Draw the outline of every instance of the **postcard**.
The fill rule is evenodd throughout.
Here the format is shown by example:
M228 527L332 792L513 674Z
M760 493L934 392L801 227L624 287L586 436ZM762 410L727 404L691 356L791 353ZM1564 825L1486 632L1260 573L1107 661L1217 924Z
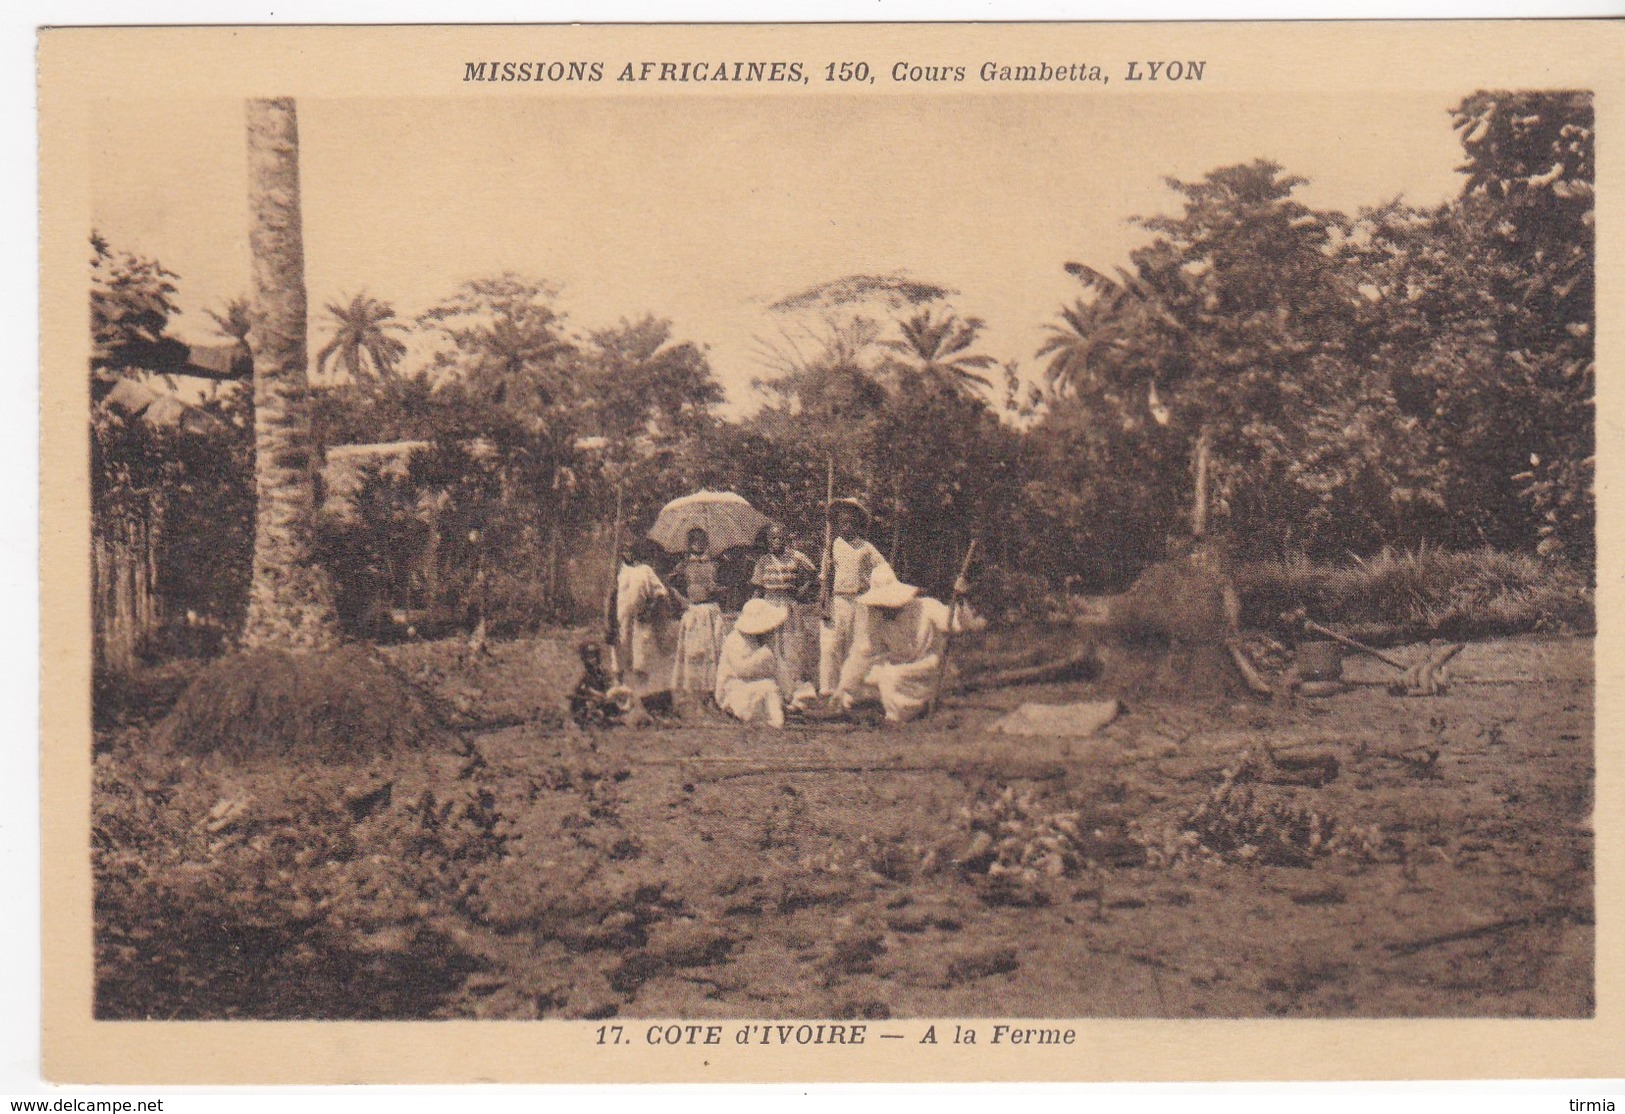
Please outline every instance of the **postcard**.
M40 34L45 1075L54 1081L124 1083L1466 1079L1613 1075L1624 1030L1620 761L1606 725L1625 721L1617 650L1619 403L1598 368L1620 364L1617 131L1622 131L1619 23L1519 22L52 28Z

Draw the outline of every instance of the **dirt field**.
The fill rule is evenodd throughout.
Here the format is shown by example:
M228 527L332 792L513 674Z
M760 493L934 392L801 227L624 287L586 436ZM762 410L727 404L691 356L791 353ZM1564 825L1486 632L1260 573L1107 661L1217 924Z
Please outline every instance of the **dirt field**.
M987 734L986 725L1021 702L1066 702L1104 695L1087 682L965 695L931 722L894 729L829 725L774 732L690 719L676 727L584 733L541 725L561 694L533 679L567 670L559 643L506 643L475 678L439 667L432 645L393 652L409 673L491 718L525 721L476 735L509 845L457 939L481 963L426 1012L471 1017L913 1017L1587 1016L1593 1011L1592 641L1525 638L1471 644L1456 662L1451 692L1428 700L1388 696L1384 666L1351 661L1352 690L1321 701L1143 703L1086 741ZM1263 742L1283 763L1250 766L1257 799L1314 819L1318 847L1296 858L1197 848L1180 831L1245 752ZM1068 857L1022 875L992 870L977 831L1054 833L1057 822L1082 830Z

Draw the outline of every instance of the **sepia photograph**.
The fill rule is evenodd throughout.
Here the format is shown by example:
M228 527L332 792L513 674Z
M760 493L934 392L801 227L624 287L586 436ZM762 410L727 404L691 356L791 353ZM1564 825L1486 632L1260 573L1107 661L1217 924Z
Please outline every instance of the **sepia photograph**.
M726 1019L759 1044L929 1043L1072 1045L1072 1019L1593 1019L1596 1015L1596 114L1591 86L1457 81L1274 92L1231 82L1218 55L1087 50L950 58L776 52L742 36L645 60L570 36L557 48L443 58L444 95L141 90L87 102L78 242L84 349L75 425L88 461L86 665L91 1014L94 1021L581 1021L580 1052Z

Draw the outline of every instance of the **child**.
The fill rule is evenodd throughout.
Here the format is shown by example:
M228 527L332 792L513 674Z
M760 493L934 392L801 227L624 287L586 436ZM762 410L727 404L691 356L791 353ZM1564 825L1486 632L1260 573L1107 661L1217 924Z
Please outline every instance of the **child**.
M578 727L607 726L621 722L628 709L625 690L613 685L603 668L601 648L596 643L582 642L577 649L584 672L570 699L570 716Z
M709 555L709 536L703 528L695 527L688 532L688 551L680 560L669 578L671 588L686 605L679 628L672 683L674 698L681 699L703 698L715 690L717 664L725 631L721 608L718 603L717 561Z

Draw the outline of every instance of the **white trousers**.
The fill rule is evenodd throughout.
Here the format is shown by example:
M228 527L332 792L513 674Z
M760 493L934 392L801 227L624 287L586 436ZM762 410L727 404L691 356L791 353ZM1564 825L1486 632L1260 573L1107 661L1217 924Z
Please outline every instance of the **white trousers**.
M783 727L785 722L783 695L777 681L769 678L751 681L733 680L728 682L723 690L720 708L745 723L758 723L765 722L774 727Z

